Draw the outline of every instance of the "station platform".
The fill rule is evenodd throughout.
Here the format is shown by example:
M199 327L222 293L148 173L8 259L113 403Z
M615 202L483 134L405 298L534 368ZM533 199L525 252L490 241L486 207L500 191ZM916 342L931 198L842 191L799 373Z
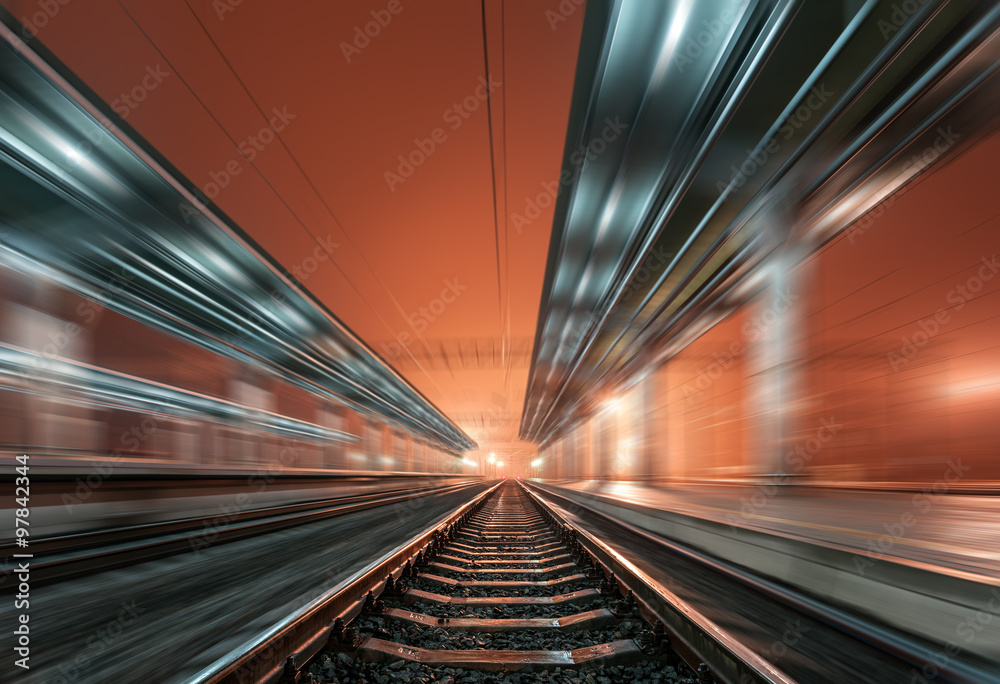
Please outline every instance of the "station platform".
M820 611L838 611L846 619L874 620L886 627L887 640L915 639L933 649L957 649L988 662L1000 661L1000 630L996 618L1000 613L999 542L995 524L1000 503L994 497L918 490L902 492L825 488L802 485L714 485L656 486L635 481L531 481L545 493L561 497L559 505L586 518L594 511L659 540L663 545L710 568L723 567L795 593L800 601L816 602Z
M1000 516L1000 498L983 494L936 492L932 485L909 491L885 491L803 485L782 486L765 483L750 485L727 484L661 485L633 482L593 481L547 481L552 485L625 506L642 507L725 524L733 536L739 536L742 529L772 534L855 552L858 557L856 564L859 575L876 562L887 560L988 584L1000 585L1000 532L994 523Z

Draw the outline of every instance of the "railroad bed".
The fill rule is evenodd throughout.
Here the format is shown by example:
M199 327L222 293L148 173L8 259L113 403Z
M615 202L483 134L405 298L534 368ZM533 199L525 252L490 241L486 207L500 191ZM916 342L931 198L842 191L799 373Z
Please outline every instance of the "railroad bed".
M563 528L552 526L518 484L509 482L461 521L436 535L429 547L406 566L398 580L391 578L379 596L369 593L363 610L350 624L335 623L327 647L299 677L299 681L351 684L401 682L567 682L576 683L712 681L705 671L699 679L672 650L658 627L656 634L642 618L629 594L624 595Z

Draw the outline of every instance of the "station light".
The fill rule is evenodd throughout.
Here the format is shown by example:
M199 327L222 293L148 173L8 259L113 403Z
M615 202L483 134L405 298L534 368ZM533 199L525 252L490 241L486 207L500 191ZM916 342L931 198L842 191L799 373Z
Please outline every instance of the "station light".
M463 458L463 463L468 466L475 466L477 465L475 461L471 460L472 459L465 458L464 460Z
M490 453L488 460L489 463L494 463L496 459L495 458L495 453Z
M613 397L606 400L603 404L602 409L606 411L611 411L619 409L622 406L623 402L621 397Z
M539 467L543 464L543 459L540 458L533 460L530 465L533 467Z
M497 464L498 467L502 467L504 466L504 462L502 461L498 461Z

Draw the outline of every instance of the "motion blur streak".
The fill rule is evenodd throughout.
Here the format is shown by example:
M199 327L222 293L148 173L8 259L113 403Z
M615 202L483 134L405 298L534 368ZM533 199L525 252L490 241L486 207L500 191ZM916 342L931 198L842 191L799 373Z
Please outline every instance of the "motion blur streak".
M0 0L0 468L5 590L20 583L13 554L32 549L31 670L22 681L184 681L393 552L504 477L570 511L574 524L637 567L660 560L621 539L649 539L745 581L879 652L882 681L1000 682L1000 628L994 594L1000 582L1000 191L1000 4L978 0L528 0L255 3L232 0ZM830 649L817 657L820 627L807 627L789 644L735 604L713 617L797 681L865 681ZM18 621L8 602L0 606L0 631ZM601 531L608 518L629 527L629 537Z

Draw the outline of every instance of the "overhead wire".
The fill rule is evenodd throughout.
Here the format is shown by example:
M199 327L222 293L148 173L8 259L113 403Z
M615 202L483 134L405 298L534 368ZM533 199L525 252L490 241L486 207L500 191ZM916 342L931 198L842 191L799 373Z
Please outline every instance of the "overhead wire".
M115 0L119 6L128 18L183 84L203 109L238 151L239 144L215 115L204 101L130 11L124 5L121 0ZM309 231L302 219L278 190L256 165L252 161L247 160L252 168L299 225L315 240L315 236ZM391 327L378 313L364 295L331 258L334 265L343 275L352 288L356 291L363 302L371 309L386 328L392 331ZM280 140L277 131L274 136Z
M501 0L501 70L503 89L501 116L503 183L504 245L504 280L506 284L506 335L505 339L506 357L506 367L504 371L504 387L505 393L509 392L510 378L512 370L512 337L510 291L510 260L511 256L509 246L509 212L507 167L508 163L506 120L507 122L506 96L507 80L506 76L505 31L505 0Z
M327 248L308 227L304 221L258 166L251 160L246 160L293 217L298 224L328 256L331 262L385 328L393 336L396 332L368 299L364 293L344 271ZM407 319L395 298L375 272L364 255L351 238L330 206L292 152L279 132L272 129L275 137L352 247L356 250L365 264L402 314ZM228 139L239 150L239 144L191 85L180 73L135 17L124 5L121 0L115 0L140 32L163 59ZM185 5L211 44L263 119L268 120L267 115L189 3L185 0ZM438 390L442 391L428 371L424 368L408 348L403 346L415 364Z
M499 220L499 216L494 129L492 108L492 98L488 87L486 91L491 181L496 262L498 307L502 345L505 345L506 337L505 312L503 297ZM481 0L482 36L485 74L488 83L490 76L487 31L486 6L486 0ZM504 346L502 350L501 364L504 363L509 350ZM502 81L505 93L506 83Z

